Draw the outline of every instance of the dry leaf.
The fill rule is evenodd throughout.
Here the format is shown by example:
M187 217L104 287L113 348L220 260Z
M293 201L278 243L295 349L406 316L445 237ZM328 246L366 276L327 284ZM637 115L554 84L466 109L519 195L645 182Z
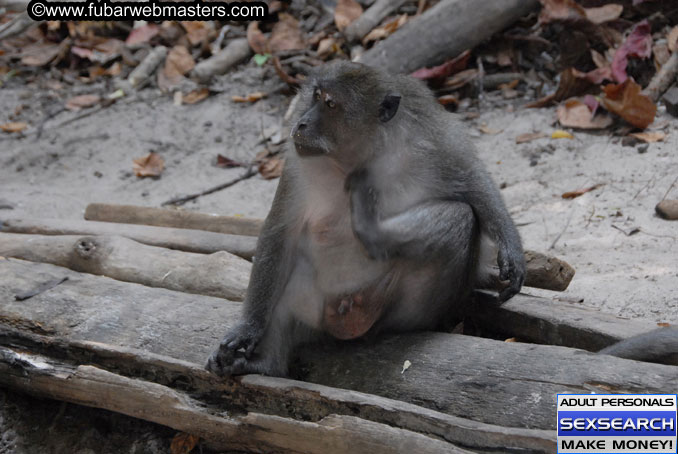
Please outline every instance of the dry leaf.
M478 127L478 130L484 133L485 134L491 135L495 135L500 133L504 131L501 129L497 129L489 128L487 125L483 124Z
M646 20L636 24L627 38L615 53L611 64L612 74L617 82L621 83L627 80L626 68L628 63L628 57L649 58L651 55L653 41L651 34L651 27L648 21Z
M101 97L98 95L94 95L90 94L88 95L84 95L76 96L70 99L66 102L65 107L69 110L76 111L82 108L89 107L93 106L97 104L101 101Z
M182 102L185 104L195 104L205 99L209 96L209 88L203 87L192 91L182 97Z
M600 7L590 8L585 9L585 14L587 19L592 22L596 24L600 24L618 19L621 15L623 11L623 7L622 5L610 3Z
M280 13L278 22L273 27L269 41L269 48L271 52L291 50L305 49L306 45L303 38L303 34L300 28L298 20L291 15L286 13Z
M207 26L207 23L204 21L181 21L180 24L185 29L187 33L186 37L192 46L196 46L204 41L208 38L210 30Z
M673 53L674 53L678 51L678 26L674 26L668 35L667 40L669 50Z
M466 50L456 57L440 65L430 68L421 68L410 75L413 77L422 80L440 80L446 78L451 75L465 69L471 55L470 51Z
M477 78L478 74L478 69L468 69L459 72L455 74L451 77L446 80L443 86L450 89L457 89L462 87L469 83Z
M402 15L383 25L372 30L362 39L363 46L370 42L380 40L385 38L389 36L393 33L399 28L407 22L408 18L408 14L402 14Z
M597 184L588 188L567 192L562 194L562 198L567 199L573 199L578 197L586 193L594 190L604 185L602 184Z
M667 137L667 134L661 131L653 131L651 132L633 133L629 135L645 142L646 143L653 143L657 142L662 141Z
M247 32L247 37L248 43L253 52L257 54L264 54L269 53L268 46L268 41L266 37L263 33L259 28L259 22L253 21L248 25Z
M52 43L38 43L31 45L24 48L21 54L21 64L28 66L44 66L51 62L60 53L61 48L58 44Z
M157 25L151 23L140 27L134 28L132 30L125 41L125 45L132 46L146 43L149 41L159 33L159 29Z
M141 177L151 176L152 177L160 176L164 169L164 160L160 155L154 152L150 152L147 156L133 160L133 170L136 176Z
M586 104L576 99L571 99L558 107L557 112L557 116L561 125L567 127L583 129L603 129L608 127L613 123L610 117L601 115L593 116L592 112Z
M185 47L181 45L177 45L170 50L165 61L164 71L165 75L168 79L172 80L185 75L193 69L195 65L194 59Z
M534 133L527 133L517 136L515 140L516 144L526 143L537 139L548 137L548 135L542 132L538 132Z
M262 92L256 92L254 93L249 94L246 96L232 96L232 101L234 102L238 102L243 103L248 102L252 103L257 101L267 96L266 95L266 94Z
M510 343L515 343L517 342L517 338L513 337L509 338L508 338L503 342Z
M328 37L321 40L318 45L316 53L317 53L318 57L324 59L337 52L340 48L338 44L338 40L332 37Z
M5 132L10 133L20 132L26 129L28 125L26 122L7 122L9 123L0 124L0 129Z
M258 171L264 179L272 179L280 177L282 173L284 165L285 160L277 155L264 158L258 167Z
M560 130L555 130L551 135L552 140L553 139L574 139L574 136L570 133L566 131Z
M614 84L609 84L603 87L605 94L601 101L602 105L609 111L618 115L632 125L643 129L650 125L654 120L656 112L656 106L650 98L641 93L641 87L631 79L627 79L624 83L616 85Z
M362 14L363 10L361 5L355 0L338 0L334 13L334 19L337 30L342 31Z
M543 7L539 16L539 22L545 24L557 20L578 19L586 17L586 12L584 8L579 5L573 0L539 0Z
M170 454L189 454L195 447L199 441L200 437L183 432L178 432L173 438L170 448Z
M659 322L658 321L657 326L662 327L670 327L671 325L670 323L666 322Z

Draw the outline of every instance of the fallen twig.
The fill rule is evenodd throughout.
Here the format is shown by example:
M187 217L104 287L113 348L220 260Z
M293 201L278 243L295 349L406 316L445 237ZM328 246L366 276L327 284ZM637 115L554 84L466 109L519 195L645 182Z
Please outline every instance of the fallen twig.
M186 196L178 197L168 200L162 203L161 206L166 206L170 205L179 206L196 199L202 196L211 194L218 191L225 189L239 182L250 178L257 174L259 171L252 166L250 166L245 174L241 175L241 176L227 182L208 189L204 191Z

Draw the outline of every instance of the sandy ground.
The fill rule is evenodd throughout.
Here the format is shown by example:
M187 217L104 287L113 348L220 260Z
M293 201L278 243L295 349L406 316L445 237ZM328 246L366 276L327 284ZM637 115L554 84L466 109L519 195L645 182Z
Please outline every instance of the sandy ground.
M567 292L557 294L525 288L526 293L539 294L630 318L643 317L655 321L678 323L678 222L663 221L654 214L654 205L663 198L678 174L678 121L661 111L653 126L669 133L666 141L643 147L626 147L608 133L575 132L574 140L544 138L517 146L514 137L527 132L551 133L556 127L554 109L524 110L490 102L478 118L465 120L482 158L502 190L527 248L560 256L576 268L577 273ZM280 126L289 98L277 93L253 105L233 104L229 97L257 91L274 91L279 85L275 78L265 78L264 70L252 66L223 77L217 86L222 92L197 105L175 106L169 98L149 89L78 120L63 124L87 111L62 113L46 122L41 137L12 138L6 134L0 136L0 208L0 217L11 216L81 219L88 202L106 202L158 206L169 198L202 190L239 176L244 169L221 169L212 165L218 153L239 160L247 160L263 149L262 131ZM278 182L255 177L186 205L187 209L231 215L265 217ZM23 115L34 126L49 111L75 93L108 93L103 85L49 91L39 81L28 85L13 82L0 91L0 123L5 123L17 105L25 105ZM32 452L25 443L31 418L18 411L8 412L3 404L0 413L0 433L21 433L13 441L0 440L0 454ZM143 156L153 150L164 157L167 167L160 179L139 179L132 174L132 159ZM45 452L60 452L58 447L68 436L31 438ZM562 193L598 184L602 186L573 200L562 199ZM11 397L3 390L0 400L12 398L16 408L36 401ZM157 452L151 450L133 450L133 439L117 452ZM104 430L98 434L100 444L115 442ZM163 438L152 426L140 437ZM678 198L678 184L669 192L668 198ZM77 445L86 454L87 445Z

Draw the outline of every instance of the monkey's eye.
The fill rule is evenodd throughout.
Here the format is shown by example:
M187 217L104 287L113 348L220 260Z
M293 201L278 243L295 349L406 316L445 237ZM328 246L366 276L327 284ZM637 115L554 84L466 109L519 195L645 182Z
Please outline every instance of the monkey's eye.
M321 96L321 91L319 89L315 89L314 94L314 99L319 100L320 100Z
M327 101L326 99L326 104L330 109L334 109L332 108L336 107L336 103L333 100L329 99Z

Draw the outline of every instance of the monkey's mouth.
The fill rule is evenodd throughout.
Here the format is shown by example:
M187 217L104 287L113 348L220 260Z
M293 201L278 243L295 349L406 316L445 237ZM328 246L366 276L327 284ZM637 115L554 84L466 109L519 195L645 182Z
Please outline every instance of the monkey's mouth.
M326 149L316 145L307 143L300 141L295 140L294 143L295 149L298 155L302 157L319 156L324 155L328 153Z

